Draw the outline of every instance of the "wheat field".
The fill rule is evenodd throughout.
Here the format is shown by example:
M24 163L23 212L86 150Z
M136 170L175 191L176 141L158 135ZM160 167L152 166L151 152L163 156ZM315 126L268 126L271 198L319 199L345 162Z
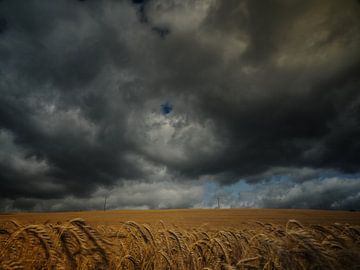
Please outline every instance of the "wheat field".
M15 220L2 218L0 224L0 269L149 269L295 269L360 269L360 228L359 224L336 223L304 225L296 220L292 219L283 224L276 222L246 221L235 227L203 225L194 227L180 226L160 221L147 224L131 221L106 224L95 223L91 225L81 218L76 218L66 221L53 222L49 220L41 223L21 223Z

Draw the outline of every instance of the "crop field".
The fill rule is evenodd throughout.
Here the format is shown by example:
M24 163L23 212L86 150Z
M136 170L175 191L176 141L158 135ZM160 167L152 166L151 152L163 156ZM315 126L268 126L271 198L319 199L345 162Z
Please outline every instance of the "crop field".
M215 209L211 210L150 210L108 211L53 213L17 213L0 215L0 269L156 269L311 269L360 269L360 213L356 212L301 210L241 209Z

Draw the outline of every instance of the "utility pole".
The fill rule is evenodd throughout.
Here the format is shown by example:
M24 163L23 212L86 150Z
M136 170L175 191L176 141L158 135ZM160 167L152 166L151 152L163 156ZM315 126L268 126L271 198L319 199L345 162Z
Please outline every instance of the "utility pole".
M106 211L107 195L106 197L105 195L104 204L104 211Z

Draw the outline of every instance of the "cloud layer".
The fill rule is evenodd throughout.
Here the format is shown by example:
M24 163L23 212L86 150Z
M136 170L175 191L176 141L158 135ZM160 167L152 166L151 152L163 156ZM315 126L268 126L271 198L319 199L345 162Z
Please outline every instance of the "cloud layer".
M210 196L206 191L206 182L216 183L222 188L235 184L242 179L252 186L265 185L265 189L257 189L258 199L245 204L260 207L360 208L358 193L360 189L353 175L359 172L360 156L360 91L360 6L358 1L260 1L216 0L80 1L2 0L0 4L0 202L2 209L65 209L96 208L106 192L117 195L112 208L141 207L149 208L206 206ZM281 184L268 180L277 175L294 175ZM331 179L322 177L327 171L335 172ZM316 172L311 181L302 174ZM164 113L164 104L171 104L171 110ZM235 204L241 206L242 199L238 198ZM276 196L290 196L279 201ZM72 198L69 203L64 203L65 198Z

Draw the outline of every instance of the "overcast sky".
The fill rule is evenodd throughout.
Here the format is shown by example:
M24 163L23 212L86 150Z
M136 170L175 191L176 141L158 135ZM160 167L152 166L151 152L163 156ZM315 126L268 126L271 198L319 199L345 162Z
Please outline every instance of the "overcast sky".
M290 0L150 0L146 1L114 0L1 0L0 5L0 210L70 210L101 209L106 195L109 208L159 208L214 207L219 196L223 207L259 207L360 209L360 1L350 0Z

